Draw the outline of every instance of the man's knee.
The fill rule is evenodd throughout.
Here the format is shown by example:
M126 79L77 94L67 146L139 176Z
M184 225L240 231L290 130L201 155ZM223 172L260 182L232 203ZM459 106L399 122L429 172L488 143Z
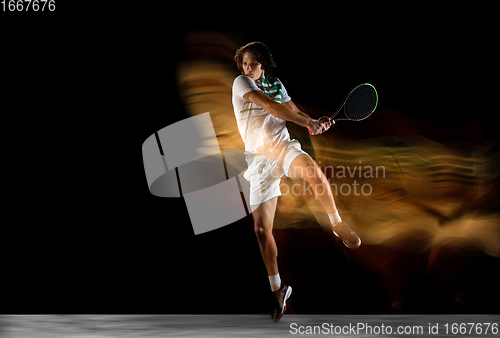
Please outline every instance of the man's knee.
M266 229L266 228L263 224L259 223L256 223L254 226L254 230L257 237L259 241L264 241L270 236L272 236L272 229L271 231Z

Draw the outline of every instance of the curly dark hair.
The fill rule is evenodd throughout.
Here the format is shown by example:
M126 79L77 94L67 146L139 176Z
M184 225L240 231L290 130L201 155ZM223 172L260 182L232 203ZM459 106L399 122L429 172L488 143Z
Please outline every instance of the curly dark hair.
M268 47L264 44L256 41L257 42L251 42L244 46L238 49L234 57L237 64L237 68L243 73L242 64L243 55L247 52L252 53L256 58L261 65L265 72L266 76L271 76L272 72L276 67L275 63Z

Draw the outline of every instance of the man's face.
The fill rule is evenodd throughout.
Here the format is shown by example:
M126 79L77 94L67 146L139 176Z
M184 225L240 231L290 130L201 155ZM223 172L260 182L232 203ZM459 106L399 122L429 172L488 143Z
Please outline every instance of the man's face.
M250 77L255 81L261 79L264 75L264 70L262 69L262 65L257 60L253 54L247 52L243 56L242 65L245 75Z

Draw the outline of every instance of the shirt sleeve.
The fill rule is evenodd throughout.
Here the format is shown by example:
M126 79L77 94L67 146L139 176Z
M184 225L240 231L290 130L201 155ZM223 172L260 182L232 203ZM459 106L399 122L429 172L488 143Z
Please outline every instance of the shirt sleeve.
M285 103L291 100L291 98L288 94L282 82L280 80L281 84L282 93L281 91L282 104L283 103Z
M243 97L247 93L251 91L260 91L260 90L252 79L246 76L242 75L240 75L234 80L233 85L233 94L239 97Z

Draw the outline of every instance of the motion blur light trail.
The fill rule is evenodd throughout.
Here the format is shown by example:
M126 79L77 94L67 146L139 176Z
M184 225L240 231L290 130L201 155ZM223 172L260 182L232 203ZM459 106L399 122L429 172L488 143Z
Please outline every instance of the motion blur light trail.
M366 245L393 245L416 252L424 252L435 246L448 245L460 247L466 245L468 251L472 247L491 256L500 257L500 215L492 208L498 204L498 175L495 169L500 163L498 153L491 153L491 144L482 139L480 124L450 123L442 124L438 121L421 120L407 117L393 110L378 110L372 117L360 123L341 122L323 135L310 137L303 132L297 135L305 150L315 154L315 160L323 169L332 184L369 184L372 189L369 195L351 193L344 196L337 191L337 199L344 207ZM188 57L178 65L178 86L181 97L189 114L194 115L210 112L220 149L243 149L244 145L238 132L231 103L232 82L238 74L231 58L239 45L229 38L213 33L194 33L186 37ZM276 228L317 226L317 222L311 222L311 212L320 224L326 220L317 201L303 196L307 203L302 203L301 199L289 194L280 199ZM384 177L370 177L367 168L384 167ZM350 168L345 177L328 177L329 171L338 172L341 167ZM329 115L314 107L305 107L306 112L314 116ZM300 138L311 138L307 142Z
M388 142L387 136L365 140L340 140L338 133L330 143L334 145L331 149L326 148L316 149L317 158L322 157L321 164L336 167L344 167L357 168L360 173L355 172L353 177L339 178L332 178L338 184L355 180L360 184L371 184L372 192L369 196L361 195L336 196L346 208L363 238L365 244L401 245L406 248L420 252L428 250L431 246L446 243L453 244L455 237L461 243L468 238L479 249L492 256L500 257L499 232L500 219L497 212L491 209L497 202L496 193L497 178L493 168L498 161L498 155L478 151L458 151L414 135L407 135L402 143L400 137L398 143ZM361 168L376 168L385 167L385 177L365 178ZM417 232L420 238L418 246L407 246L406 239L411 240ZM421 241L424 236L429 241ZM370 123L362 127L368 128ZM331 138L329 134L324 138Z
M238 149L244 149L244 144L239 134L231 103L232 87L233 82L238 73L233 63L233 56L239 45L230 39L216 34L204 33L193 34L186 36L186 50L188 57L177 65L177 78L179 93L188 113L192 116L209 112L216 133L219 146L221 150Z
M363 241L362 248L349 252L339 248L353 268L362 265L365 270L374 271L389 294L393 308L400 309L405 286L417 274L432 274L442 279L458 303L464 302L463 290L456 284L462 273L458 267L467 264L467 258L485 256L500 258L500 238L499 183L498 170L500 159L494 143L482 131L481 120L463 121L438 120L422 114L421 118L410 117L392 109L379 109L368 119L361 122L340 122L323 135L310 136L305 129L289 123L288 127L292 136L300 141L303 149L312 155L334 187L346 189L334 191L341 216L358 232ZM232 59L234 52L240 45L227 37L216 34L202 33L186 36L187 58L178 64L177 75L179 93L189 115L210 112L220 149L245 149L238 131L231 103L232 82L238 73ZM279 229L328 227L328 219L318 201L306 192L300 196L287 192L279 199L274 228ZM332 113L313 106L302 106L298 103L300 108L312 116L318 118ZM358 189L365 184L365 194L346 191L348 186L352 188L357 184ZM282 192L294 184L289 178L282 178ZM286 243L286 235L277 233L277 243ZM377 176L369 174L375 168L385 168ZM288 88L291 97L299 88ZM351 170L341 175L342 168ZM380 91L380 98L383 103L384 93Z

